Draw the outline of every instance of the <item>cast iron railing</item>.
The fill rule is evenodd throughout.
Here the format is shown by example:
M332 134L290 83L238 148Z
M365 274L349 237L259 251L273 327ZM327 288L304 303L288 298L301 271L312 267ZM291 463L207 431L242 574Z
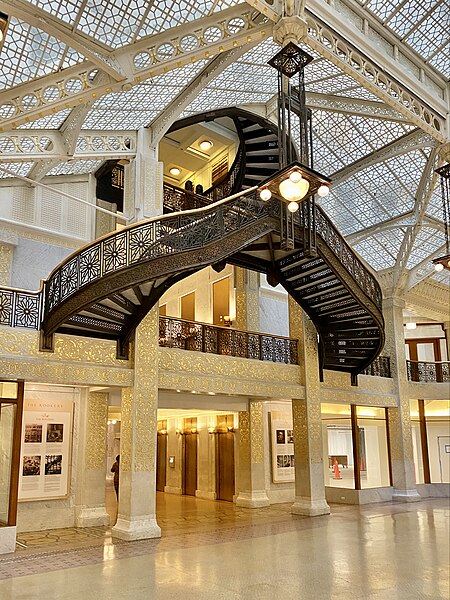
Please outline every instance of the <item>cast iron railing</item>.
M164 213L172 212L176 212L206 207L212 202L210 198L183 189L164 182L163 187L163 201Z
M362 371L362 374L373 376L391 378L390 363L390 357L384 356L378 356L371 364L371 365Z
M22 327L32 329L39 329L42 313L42 291L30 292L7 288L0 288L0 325L6 325L12 327Z
M450 362L436 362L414 361L406 360L407 370L407 374L408 380L415 382L436 382L440 383L445 382L450 382Z
M262 333L244 331L170 317L161 316L159 322L159 345L163 347L176 348L201 352L289 364L298 364L298 353L297 340L280 336Z

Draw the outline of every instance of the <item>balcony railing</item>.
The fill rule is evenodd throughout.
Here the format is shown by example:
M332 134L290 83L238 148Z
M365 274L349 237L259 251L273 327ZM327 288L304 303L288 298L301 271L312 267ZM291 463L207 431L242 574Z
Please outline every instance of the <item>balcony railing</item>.
M408 380L415 382L435 382L439 383L446 382L450 382L450 362L436 362L414 361L407 360L407 374Z
M159 323L159 345L163 347L177 348L201 352L289 364L298 364L298 353L297 340L289 338L262 333L244 331L174 318L161 316Z
M378 356L369 367L362 371L362 374L373 376L384 377L391 378L390 362L390 358L386 356Z

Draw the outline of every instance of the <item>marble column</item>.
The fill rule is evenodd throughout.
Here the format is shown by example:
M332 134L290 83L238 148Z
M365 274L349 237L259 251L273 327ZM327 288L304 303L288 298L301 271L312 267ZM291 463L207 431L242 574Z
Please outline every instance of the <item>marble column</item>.
M260 331L259 289L259 273L236 267L234 272L234 276L236 299L236 317L234 323L236 329L252 331Z
M125 166L124 175L124 213L134 221L138 221L163 214L163 163L158 160L158 149L152 146L150 129L142 128L137 134L136 157L131 160L130 164Z
M257 508L269 506L270 502L265 489L264 452L263 402L250 400L249 411L239 411L239 466L237 475L238 493L236 500L236 505L248 508Z
M392 499L402 501L413 501L421 499L416 488L410 416L410 402L407 377L403 319L404 300L396 297L389 297L383 300L383 313L385 321L386 340L383 354L390 356L390 363L395 392L398 398L398 407L388 408L388 415L391 455L393 483L394 490Z
M105 489L107 446L107 432L108 394L101 392L89 392L85 401L87 405L81 416L82 421L78 446L83 448L81 466L79 478L80 483L77 490L75 513L75 527L85 527L109 525L109 516L105 508Z
M305 399L292 399L295 467L295 501L290 511L294 514L313 516L317 516L331 513L325 498L325 492L323 470L323 453L318 359L317 332L312 322L293 299L289 296L289 314L290 336L298 339L300 382L305 388Z
M216 417L206 416L199 416L197 420L198 436L198 488L195 495L200 498L216 500L216 472L215 468L216 460L215 435L209 433L209 428L214 428Z
M134 386L122 389L121 439L118 519L112 531L113 535L122 539L131 540L161 537L161 532L156 520L156 450L158 387L158 307L156 306L146 316L136 330L134 348Z

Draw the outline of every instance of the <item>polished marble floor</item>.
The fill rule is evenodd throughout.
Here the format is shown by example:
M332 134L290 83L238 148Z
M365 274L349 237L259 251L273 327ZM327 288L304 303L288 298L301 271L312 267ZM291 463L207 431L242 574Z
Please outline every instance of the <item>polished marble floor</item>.
M0 600L141 600L194 600L213 599L234 600L348 600L446 600L450 597L449 576L449 501L444 499L428 500L410 504L388 503L361 507L333 506L331 516L308 518L291 516L288 503L255 510L237 508L233 504L158 494L158 519L164 536L159 540L148 540L129 543L112 538L109 528L69 529L22 534L18 537L23 546L15 554L0 557Z

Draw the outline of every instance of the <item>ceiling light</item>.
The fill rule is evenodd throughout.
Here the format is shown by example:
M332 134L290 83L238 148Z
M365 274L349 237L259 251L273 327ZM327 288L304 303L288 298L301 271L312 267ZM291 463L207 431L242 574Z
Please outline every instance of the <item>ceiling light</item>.
M213 146L213 142L212 142L208 140L203 140L205 141L200 142L199 146L202 151L206 152L210 150Z
M406 326L406 329L411 330L412 330L416 329L417 325L416 323L411 321L412 322L407 322L405 326Z
M296 182L292 181L291 176L283 180L279 185L279 190L283 198L288 201L292 202L292 201L296 202L300 200L305 197L308 191L309 187L309 182L301 177L301 174L300 177Z
M441 263L436 263L434 267L436 272L440 272L444 270L444 265Z
M179 168L175 167L171 168L170 171L169 171L171 175L176 176L180 175L181 171Z
M291 213L295 213L299 208L299 206L297 202L293 201L289 203L287 208Z

